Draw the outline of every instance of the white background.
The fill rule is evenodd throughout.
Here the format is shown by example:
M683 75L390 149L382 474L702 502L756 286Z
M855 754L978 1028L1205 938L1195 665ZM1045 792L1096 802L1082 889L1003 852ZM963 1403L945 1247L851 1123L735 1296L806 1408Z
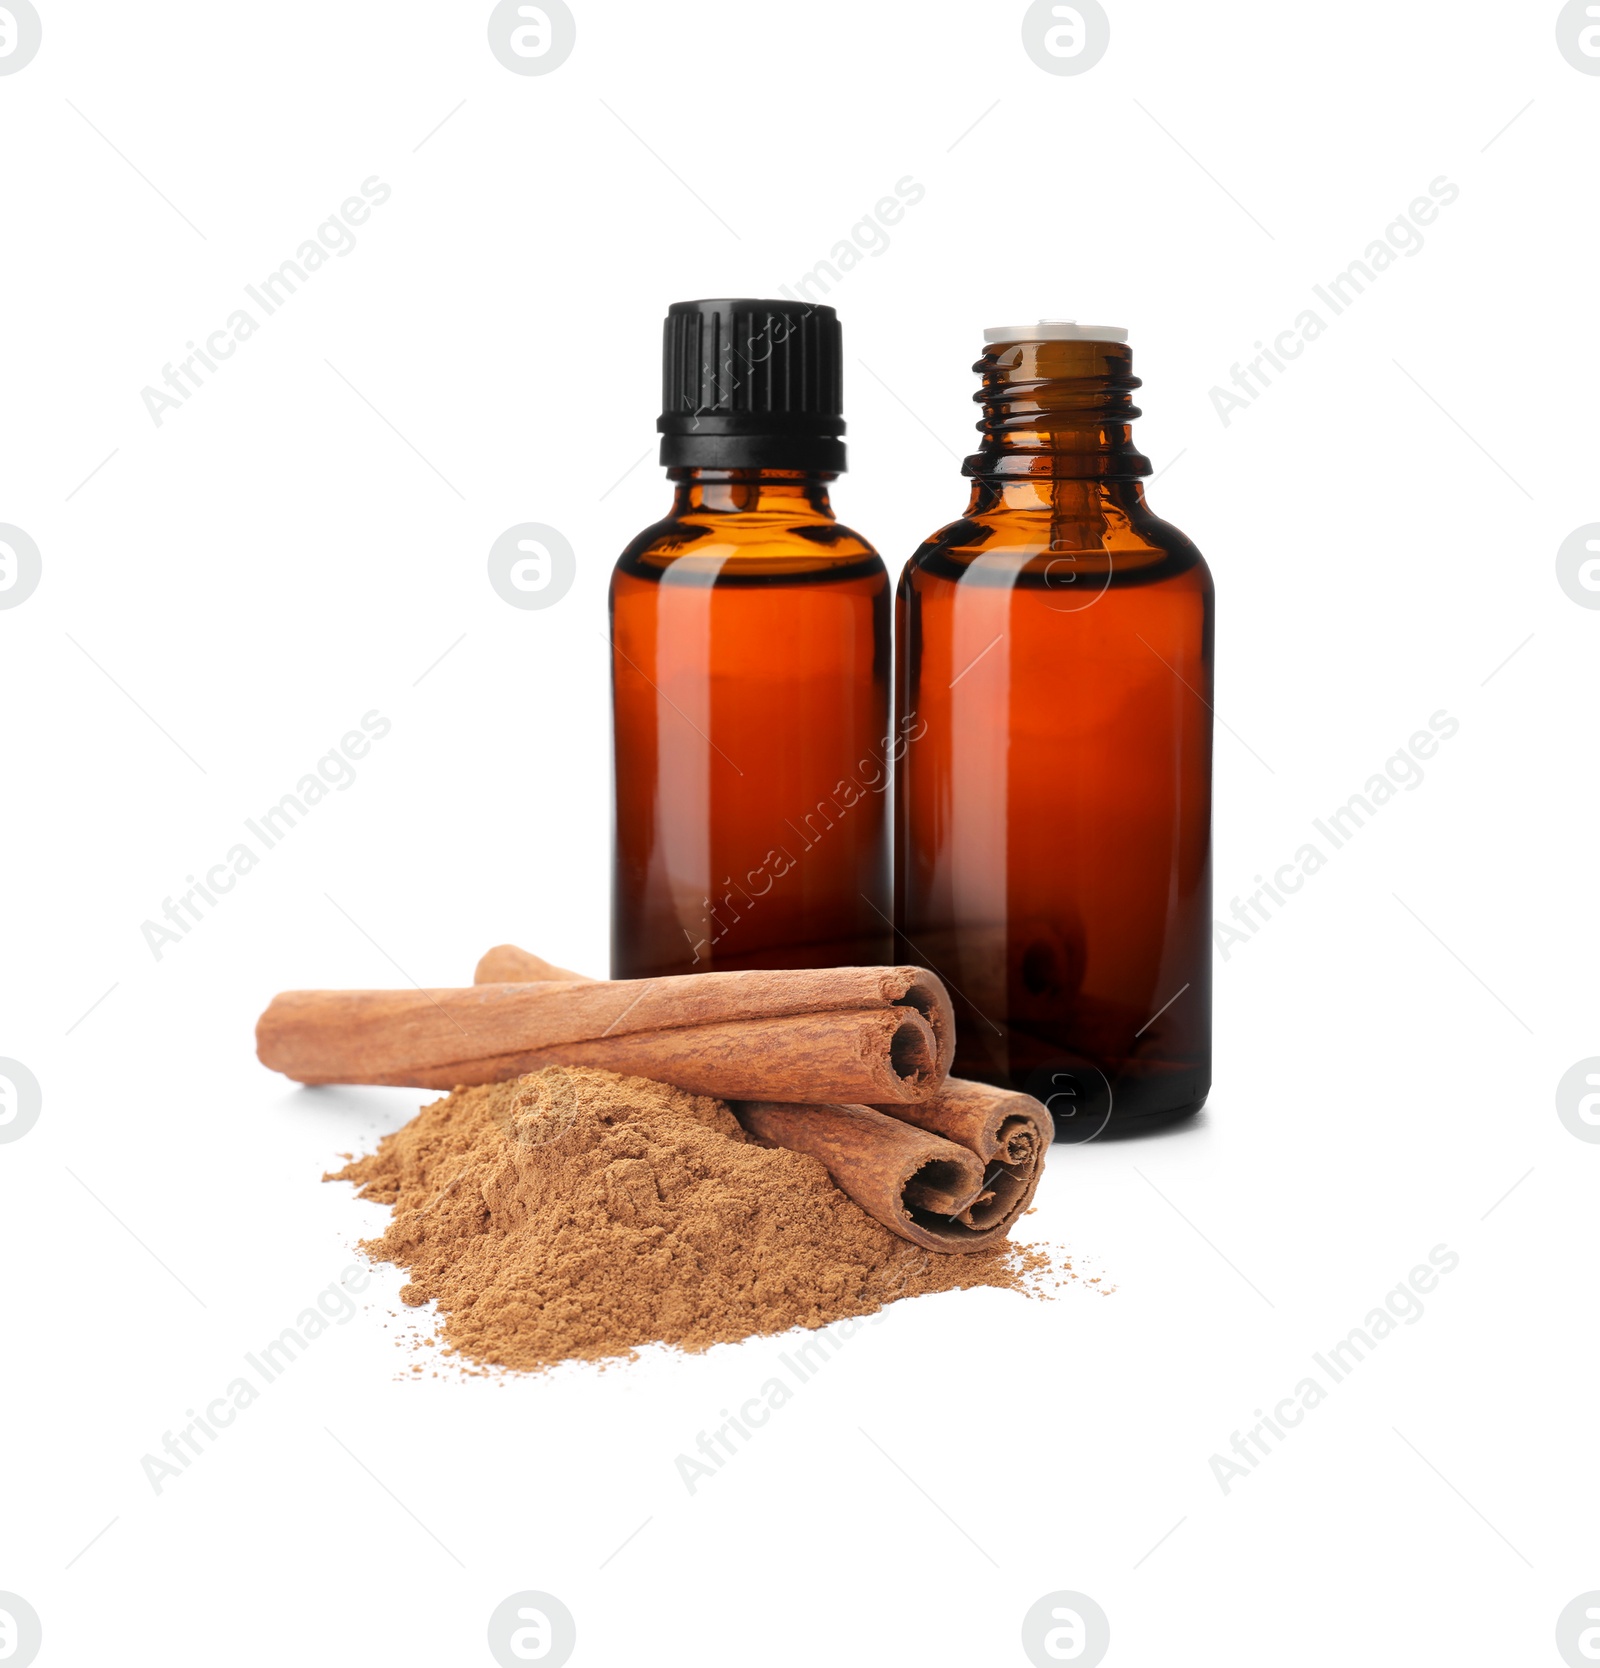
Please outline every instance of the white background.
M1594 680L1600 620L1557 587L1556 548L1600 512L1594 463L1597 78L1562 60L1548 0L1342 8L1111 0L1111 49L1083 75L1047 75L1021 49L1021 4L577 0L577 50L553 74L513 75L487 49L485 3L141 7L43 0L44 48L1 87L0 515L39 543L42 584L0 623L5 871L0 1046L44 1085L38 1126L0 1151L0 1252L7 1274L0 1582L43 1617L43 1663L488 1663L488 1615L519 1588L554 1592L578 1619L577 1663L1022 1662L1021 1617L1047 1591L1086 1592L1111 1619L1110 1664L1556 1664L1556 1615L1600 1579L1594 1524L1594 1147L1557 1120L1556 1081L1600 1046L1596 1007ZM604 972L608 852L604 592L615 552L668 501L654 458L661 316L669 300L792 286L908 174L927 195L828 295L845 324L851 469L834 501L894 567L962 506L982 327L1045 314L1128 325L1148 415L1135 432L1162 475L1150 500L1209 555L1219 595L1216 862L1219 915L1443 708L1461 731L1269 924L1217 966L1216 1090L1197 1124L1145 1141L1055 1150L1030 1226L1117 1289L1071 1286L1051 1305L990 1292L917 1300L867 1327L693 1497L673 1461L774 1373L785 1339L528 1380L407 1379L394 1271L158 1497L139 1463L325 1288L387 1214L317 1180L341 1149L364 1150L424 1098L406 1091L296 1091L253 1060L253 1018L279 987L465 982L480 951L507 938L590 973ZM158 962L140 930L373 708L394 724L360 769ZM157 428L140 395L375 173L393 190L359 235ZM1283 1444L1224 1495L1209 1464L1441 1243L1460 1266ZM1442 175L1460 197L1257 402L1224 427L1209 396ZM521 520L560 527L579 555L573 591L548 611L513 610L487 584L488 545Z

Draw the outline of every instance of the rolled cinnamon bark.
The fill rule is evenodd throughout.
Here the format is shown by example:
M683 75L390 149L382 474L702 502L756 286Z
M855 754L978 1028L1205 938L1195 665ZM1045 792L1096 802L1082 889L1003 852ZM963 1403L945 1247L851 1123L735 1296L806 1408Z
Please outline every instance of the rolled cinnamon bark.
M478 962L474 975L474 984L519 983L553 981L575 981L592 982L586 976L555 965L514 945L505 944L492 948Z
M1035 1173L1041 1166L1054 1134L1053 1121L1045 1105L1031 1096L968 1080L949 1078L937 1094L918 1104L889 1104L876 1108L971 1150L989 1167L999 1162L1026 1173Z
M746 1131L763 1142L807 1153L821 1160L838 1186L876 1219L909 1241L942 1253L972 1253L1004 1237L1032 1200L1050 1143L1049 1117L1043 1106L1026 1096L952 1078L938 1095L915 1105L803 1105L753 1101L735 1103L733 1111Z
M950 1077L938 1092L922 1100L872 1104L800 1104L763 1099L734 1102L733 1110L747 1131L768 1143L810 1153L824 1163L837 1185L880 1222L925 1248L946 1252L975 1251L1003 1237L1032 1201L1054 1131L1047 1109L1033 1097ZM551 965L509 944L492 950L479 962L477 980L535 978Z
M476 985L465 990L281 993L257 1022L258 1055L264 1064L304 1083L385 1083L447 1088L501 1080L551 1064L584 1064L646 1076L721 1098L753 1098L777 1093L794 1100L900 1103L925 1098L944 1082L953 1048L953 1019L940 981L919 967L712 973L631 981L557 981Z

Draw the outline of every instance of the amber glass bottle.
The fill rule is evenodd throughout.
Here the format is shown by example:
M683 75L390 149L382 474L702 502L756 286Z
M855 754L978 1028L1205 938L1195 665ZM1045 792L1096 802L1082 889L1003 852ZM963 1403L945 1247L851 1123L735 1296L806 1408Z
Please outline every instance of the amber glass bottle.
M888 867L889 582L873 547L834 520L827 485L844 467L839 326L832 308L732 298L673 304L666 323L661 460L676 488L671 512L632 541L617 564L611 590L615 772L612 972L620 978L747 968L883 964L892 945Z
M1210 1085L1210 821L1213 589L1206 563L1187 537L1148 510L1140 480L1151 468L1131 442L1135 379L1123 330L1045 322L987 333L980 372L981 448L963 466L973 485L967 515L936 533L909 561L898 590L898 726L906 742L896 784L896 954L939 970L958 1004L958 1074L1028 1091L1050 1105L1060 1138L1082 1140L1173 1120L1199 1108Z

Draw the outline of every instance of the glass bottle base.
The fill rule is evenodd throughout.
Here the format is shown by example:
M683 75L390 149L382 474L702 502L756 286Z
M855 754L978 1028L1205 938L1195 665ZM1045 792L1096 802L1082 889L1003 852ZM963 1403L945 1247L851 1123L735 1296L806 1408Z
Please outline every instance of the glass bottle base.
M1205 1104L1210 1088L1209 1070L1204 1067L1153 1063L1129 1064L1111 1074L1082 1057L1067 1056L1030 1071L1023 1080L1010 1085L1041 1100L1053 1116L1056 1143L1078 1144L1141 1134L1174 1124L1194 1115Z
M1079 1128L1063 1128L1064 1119L1053 1119L1057 1129L1053 1140L1059 1144L1083 1144L1089 1140L1107 1141L1140 1136L1158 1131L1190 1119L1204 1106L1207 1096L1202 1094L1198 1099L1176 1109L1123 1116L1111 1116L1095 1135L1085 1135Z

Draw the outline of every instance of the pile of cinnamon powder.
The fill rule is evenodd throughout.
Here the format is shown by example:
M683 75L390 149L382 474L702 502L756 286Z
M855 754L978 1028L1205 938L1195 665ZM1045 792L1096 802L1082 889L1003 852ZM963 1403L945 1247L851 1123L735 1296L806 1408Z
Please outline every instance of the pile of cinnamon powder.
M395 1207L389 1230L362 1248L409 1271L403 1302L438 1305L441 1333L454 1352L480 1363L536 1371L564 1360L632 1357L641 1345L659 1341L688 1350L872 1313L898 1297L984 1286L1022 1291L1050 1266L1044 1252L1010 1245L969 1255L929 1254L890 1233L835 1187L821 1163L806 1155L754 1145L722 1102L644 1079L588 1068L552 1067L506 1083L461 1089L427 1107L372 1154L327 1178L360 1183L360 1196Z

